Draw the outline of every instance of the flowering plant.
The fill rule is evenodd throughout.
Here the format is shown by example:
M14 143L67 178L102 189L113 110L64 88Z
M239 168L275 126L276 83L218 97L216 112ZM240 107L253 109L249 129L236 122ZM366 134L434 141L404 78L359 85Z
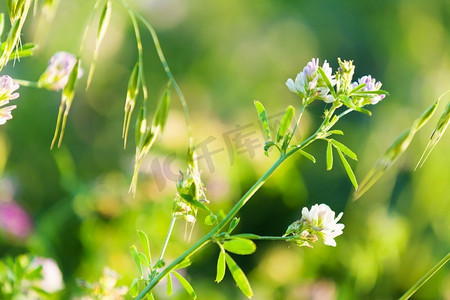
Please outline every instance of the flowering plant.
M319 162L323 159L314 152L313 144L325 143L323 160L327 170L331 170L337 156L355 192L352 196L355 200L367 192L407 149L415 135L433 116L442 97L431 106L394 142L362 181L358 181L353 168L353 161L358 161L358 155L339 138L344 134L340 121L354 111L370 116L372 106L384 102L389 93L381 89L382 84L369 74L355 79L355 66L352 60L337 59L336 70L326 59L321 64L319 58L311 58L296 76L284 82L288 89L298 97L285 110L279 123L274 125L262 101L253 101L265 140L259 149L273 163L232 206L219 208L213 193L209 194L199 161L199 144L195 143L187 101L165 58L156 31L143 15L136 10L125 0L97 0L94 5L81 39L79 51L73 53L58 51L50 59L46 68L36 81L22 80L6 75L0 76L0 126L12 119L12 111L19 105L27 105L25 100L10 106L9 101L19 98L18 86L39 88L60 94L60 103L51 148L62 148L53 152L57 166L61 172L62 184L74 200L66 210L55 208L46 226L34 226L24 209L12 200L0 202L0 234L33 252L51 252L52 236L42 244L35 241L35 236L42 233L68 211L76 211L75 224L83 214L99 214L106 222L122 214L123 204L139 203L142 193L147 197L155 192L143 184L140 178L146 161L168 127L173 91L178 96L183 110L188 138L185 148L186 161L181 169L167 214L170 222L160 244L151 228L141 222L154 218L147 209L141 209L134 223L139 228L137 235L140 245L131 245L130 252L135 264L133 275L124 276L127 286L122 285L119 274L106 267L98 280L78 280L80 299L122 299L128 296L137 299L152 299L162 293L157 287L165 283L167 296L171 296L176 286L175 279L191 298L196 298L195 285L189 282L189 275L185 269L196 263L191 260L208 245L214 245L217 258L215 282L222 283L228 271L240 291L248 298L256 296L241 260L235 257L253 254L264 241L292 243L301 247L313 248L320 239L332 252L349 245L341 235L355 224L347 223L349 214L337 213L330 207L339 207L333 200L320 200L310 208L302 207L300 216L287 220L291 224L272 235L265 233L238 233L245 217L242 211L258 191L280 167L297 154L313 163ZM132 169L129 173L129 195L125 197L121 185L108 185L117 194L104 196L101 203L92 203L88 185L78 182L75 175L76 164L72 161L63 142L70 111L79 85L88 91L95 77L95 67L112 17L113 3L120 5L128 14L136 41L136 57L131 57L133 67L127 70L128 84L121 79L123 99L123 120L120 124L122 137L120 148L129 146L130 127L135 127ZM65 285L59 268L54 260L19 254L16 258L7 257L0 262L0 299L13 299L27 297L58 298ZM2 41L0 49L0 72L8 63L34 54L37 44L21 42L22 29L33 4L32 0L6 1L10 26L6 40ZM148 31L168 81L153 110L152 94L146 79L147 53L141 36L142 26ZM432 135L418 166L422 165L447 128L450 121L450 107L448 104ZM98 20L93 52L88 57L84 51L89 37L89 27ZM40 5L35 1L35 9L42 8L42 15L48 19L57 1L46 1ZM173 241L180 220L185 224L185 245ZM203 234L194 230L202 222L209 230ZM4 14L0 14L0 36L5 27ZM432 271L439 269L450 259L448 254ZM321 250L297 249L294 251L317 254ZM420 282L404 295L410 296L421 286ZM109 261L127 262L127 258L117 256ZM171 258L168 250L172 247L180 251ZM93 243L95 232L90 232L86 243ZM323 108L320 116L307 110ZM91 59L89 68L83 67L84 58ZM151 250L151 245L160 249L156 257ZM129 227L120 226L130 236ZM107 188L101 187L96 192L101 193ZM4 148L0 137L0 151ZM96 261L107 261L103 256ZM90 268L89 263L79 268ZM315 115L318 123L311 122ZM0 160L0 172L4 163ZM304 121L305 113L309 119ZM310 132L311 123L314 129Z

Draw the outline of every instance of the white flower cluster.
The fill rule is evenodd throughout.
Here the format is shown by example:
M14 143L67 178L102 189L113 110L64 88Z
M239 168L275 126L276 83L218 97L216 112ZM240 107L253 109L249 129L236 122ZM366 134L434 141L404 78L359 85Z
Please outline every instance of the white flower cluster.
M335 218L335 213L328 205L324 204L316 205L318 204L312 206L310 211L306 207L302 209L302 218L296 221L289 226L284 236L292 235L292 241L301 246L313 247L311 244L317 241L320 236L323 240L325 245L336 247L335 238L343 233L344 225L337 222L342 218L343 213L342 212Z
M41 76L39 80L39 85L48 89L53 90L62 90L66 85L68 81L70 73L75 65L77 60L75 56L67 52L56 52L51 58L48 63L47 69L45 71ZM83 75L83 70L79 67L78 74L78 78L81 78Z
M329 94L330 91L324 80L318 70L319 68L319 58L313 59L303 68L303 71L299 73L294 80L290 78L285 82L290 91L298 95L303 99L309 99L308 102L318 99L322 100L328 103L333 102L334 98ZM332 70L327 61L325 60L323 64L322 68L328 80L333 87L336 83L335 77L336 76L332 75Z
M382 84L379 80L377 83L376 79L371 77L371 75L367 75L358 79L358 81L352 84L353 88L356 88L358 85L365 84L364 88L361 90L366 91L377 91L381 89ZM374 105L378 103L380 101L385 98L385 94L382 94L378 95L373 95L369 97L368 96L369 103Z
M369 104L376 104L386 96L384 91L378 93L363 93L366 92L372 92L379 91L382 84L370 75L367 75L360 78L356 82L352 82L355 68L353 61L349 61L338 59L339 67L336 73L333 75L332 69L326 60L324 62L321 68L323 72L319 72L319 58L313 58L294 79L289 78L286 82L288 89L299 96L306 105L317 99L322 100L327 103L338 101L341 95L347 98L352 98L353 104L359 107ZM330 91L329 86L335 90L335 92ZM325 82L328 81L329 85Z
M19 97L19 93L13 93L19 88L19 84L13 81L11 77L7 75L0 76L0 106L3 106L9 103L10 99L11 100L17 99ZM8 120L12 119L11 111L15 109L17 105L11 105L0 108L0 125L5 124Z

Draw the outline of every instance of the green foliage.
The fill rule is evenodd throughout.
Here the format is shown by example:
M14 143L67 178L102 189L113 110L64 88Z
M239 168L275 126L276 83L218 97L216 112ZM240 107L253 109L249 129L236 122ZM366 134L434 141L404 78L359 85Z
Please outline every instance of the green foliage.
M174 271L173 272L173 273L177 278L180 283L192 299L197 299L197 296L193 288L189 282L181 275L178 272Z
M42 266L31 266L32 258L27 255L21 255L14 258L8 256L1 260L0 261L0 299L11 300L22 298L39 296L47 298L48 293L43 290L39 287L38 282L42 277Z
M224 241L223 244L224 249L230 252L241 255L248 255L254 253L256 250L256 246L254 242L248 239L240 238L232 238L232 239Z
M245 274L242 270L231 257L231 256L226 253L225 254L226 263L231 274L237 285L244 295L250 298L253 296L253 292L249 282Z

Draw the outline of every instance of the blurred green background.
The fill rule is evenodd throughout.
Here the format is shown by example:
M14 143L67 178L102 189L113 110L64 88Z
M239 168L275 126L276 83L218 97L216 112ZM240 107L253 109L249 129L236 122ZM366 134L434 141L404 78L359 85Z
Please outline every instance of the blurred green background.
M352 164L360 181L398 135L408 128L416 117L450 87L450 2L442 0L356 1L235 1L135 0L131 2L156 28L169 65L187 99L193 123L195 140L209 149L200 161L209 199L214 210L226 212L272 163L276 153L267 158L260 147L239 154L225 141L239 125L262 145L263 140L253 105L253 99L259 99L274 118L290 104L298 107L298 100L285 86L286 78L293 78L313 56L328 61L335 70L337 57L355 60L356 78L371 73L391 95L372 109L373 117L353 113L337 125L346 133L341 140L358 154L359 162ZM86 76L81 81L70 114L62 148L49 151L60 100L59 93L22 87L13 120L2 126L0 133L0 202L16 200L32 218L32 232L22 239L6 233L0 234L0 257L27 252L56 259L62 270L66 287L60 298L65 299L81 294L74 279L97 280L107 265L121 274L120 284L128 284L138 274L129 251L131 244L138 244L137 228L149 233L154 254L160 251L168 226L178 170L186 169L185 156L188 142L181 107L174 92L167 127L162 140L144 162L135 199L128 194L134 159L133 134L125 151L122 146L121 133L128 76L137 59L134 35L127 12L113 0L113 14L106 38L102 46L93 82L88 91L84 90ZM450 139L445 135L424 166L414 173L414 168L437 121L435 117L417 136L406 153L372 189L357 202L351 202L352 187L341 164L337 162L332 171L325 171L325 143L318 142L308 149L318 160L315 165L299 156L293 158L277 171L242 211L238 231L269 235L282 235L289 224L300 217L302 207L324 202L338 212L343 211L344 234L337 238L337 248L317 244L314 249L300 248L285 243L259 242L257 252L250 257L234 257L247 274L255 293L254 299L397 299L450 250ZM83 31L93 4L82 1L60 1L53 23L40 36L40 46L35 56L10 65L1 72L20 79L37 80L55 51L77 52ZM223 283L214 283L218 247L208 246L195 256L187 273L200 299L244 299L228 273ZM149 34L142 28L146 77L149 85L151 106L153 111L167 80L157 57ZM416 294L415 299L450 299L450 268L447 264ZM184 240L184 222L178 222L166 258L174 258L208 230L201 213L191 241ZM320 123L324 104L315 102L305 116L301 131L303 137L313 132ZM94 48L97 13L82 60L86 75ZM36 41L36 17L30 16L22 41ZM185 292L178 290L174 299L187 299ZM165 299L165 288L157 290L158 299ZM441 114L448 98L438 108L436 116Z

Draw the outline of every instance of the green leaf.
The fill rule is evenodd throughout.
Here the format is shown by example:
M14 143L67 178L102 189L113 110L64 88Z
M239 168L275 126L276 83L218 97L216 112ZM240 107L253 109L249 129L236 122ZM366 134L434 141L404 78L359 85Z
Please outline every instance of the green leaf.
M351 182L356 190L358 189L358 184L355 176L352 169L349 164L345 157L339 148L336 148L337 151L340 157L344 167Z
M90 70L88 76L86 90L87 90L90 85L94 73L96 62L98 57L99 49L101 43L104 37L109 24L112 9L111 8L111 1L107 0L101 14L99 21L95 46L93 57L93 59L91 63Z
M220 282L222 281L225 275L226 262L225 261L225 252L223 248L221 246L221 250L218 257L217 266L217 272L215 282L219 283Z
M139 259L142 264L150 268L151 268L151 265L147 258L143 253L139 252L137 254Z
M142 230L137 230L138 235L143 248L148 258L150 265L152 265L151 254L149 241L148 237L145 232L141 231Z
M191 262L189 258L187 258L185 259L174 268L177 269L182 269L187 267L191 265Z
M194 290L188 281L181 275L175 271L171 272L175 275L180 283L186 291L191 297L191 298L195 299L197 298L196 294Z
M326 156L327 170L331 170L333 166L333 157L332 146L330 141L328 141L327 145Z
M277 143L281 141L284 138L289 127L290 126L295 113L295 111L294 107L290 105L291 106L288 106L283 117L281 121L280 126L277 133Z
M327 132L327 133L331 135L331 134L344 135L343 131L339 130L331 130Z
M135 278L132 283L129 289L129 295L134 298L138 296L139 290L139 280L136 278Z
M229 254L225 253L225 257L228 268L230 271L237 285L244 295L250 298L253 296L253 292L249 282L245 274L242 270L231 257Z
M372 114L369 110L365 109L354 104L350 98L344 95L340 95L339 98L340 101L346 106L358 112L360 112L368 115L371 116Z
M165 91L161 99L158 104L155 114L154 125L156 127L160 127L160 131L163 132L168 116L169 109L170 105L170 82L169 82Z
M338 148L340 150L346 155L352 159L356 161L357 161L357 155L351 150L343 144L333 139L330 139L330 140L334 147Z
M142 267L141 262L139 257L139 253L135 245L132 245L131 248L131 253L136 264L138 268L139 272L141 275L142 277Z
M212 211L205 205L201 202L193 198L194 197L188 194L180 193L179 194L180 196L189 203L209 213Z
M27 43L25 44L24 44L18 49L11 54L13 55L9 57L9 60L15 60L20 58L32 56L35 53L33 52L37 47L37 45L32 43ZM0 47L1 52L3 52L5 50L6 44L7 43L3 43Z
M323 70L322 67L319 67L318 70L321 76L321 77L324 81L330 91L336 100L337 96L336 93L327 76Z
M269 124L265 108L264 107L261 102L255 100L254 103L264 130L267 138L268 139L270 140L271 138L269 126Z
M30 280L34 280L42 278L42 265L37 266L39 267L34 268L26 273L25 276L26 279Z
M243 255L248 255L254 253L256 250L256 246L254 242L248 239L240 238L233 238L231 239L223 242L223 247L228 251L236 254Z
M172 292L172 282L171 275L169 272L166 277L167 281L167 295L170 296L171 296Z
M218 220L217 216L213 215L215 214L211 214L207 216L206 216L205 220L205 224L211 226L217 224Z
M314 156L308 153L303 150L300 149L296 151L300 152L299 153L305 157L310 160L314 163L316 162L316 160Z
M230 234L236 227L239 224L240 218L238 218L234 217L231 221L229 227L227 231L227 234Z

